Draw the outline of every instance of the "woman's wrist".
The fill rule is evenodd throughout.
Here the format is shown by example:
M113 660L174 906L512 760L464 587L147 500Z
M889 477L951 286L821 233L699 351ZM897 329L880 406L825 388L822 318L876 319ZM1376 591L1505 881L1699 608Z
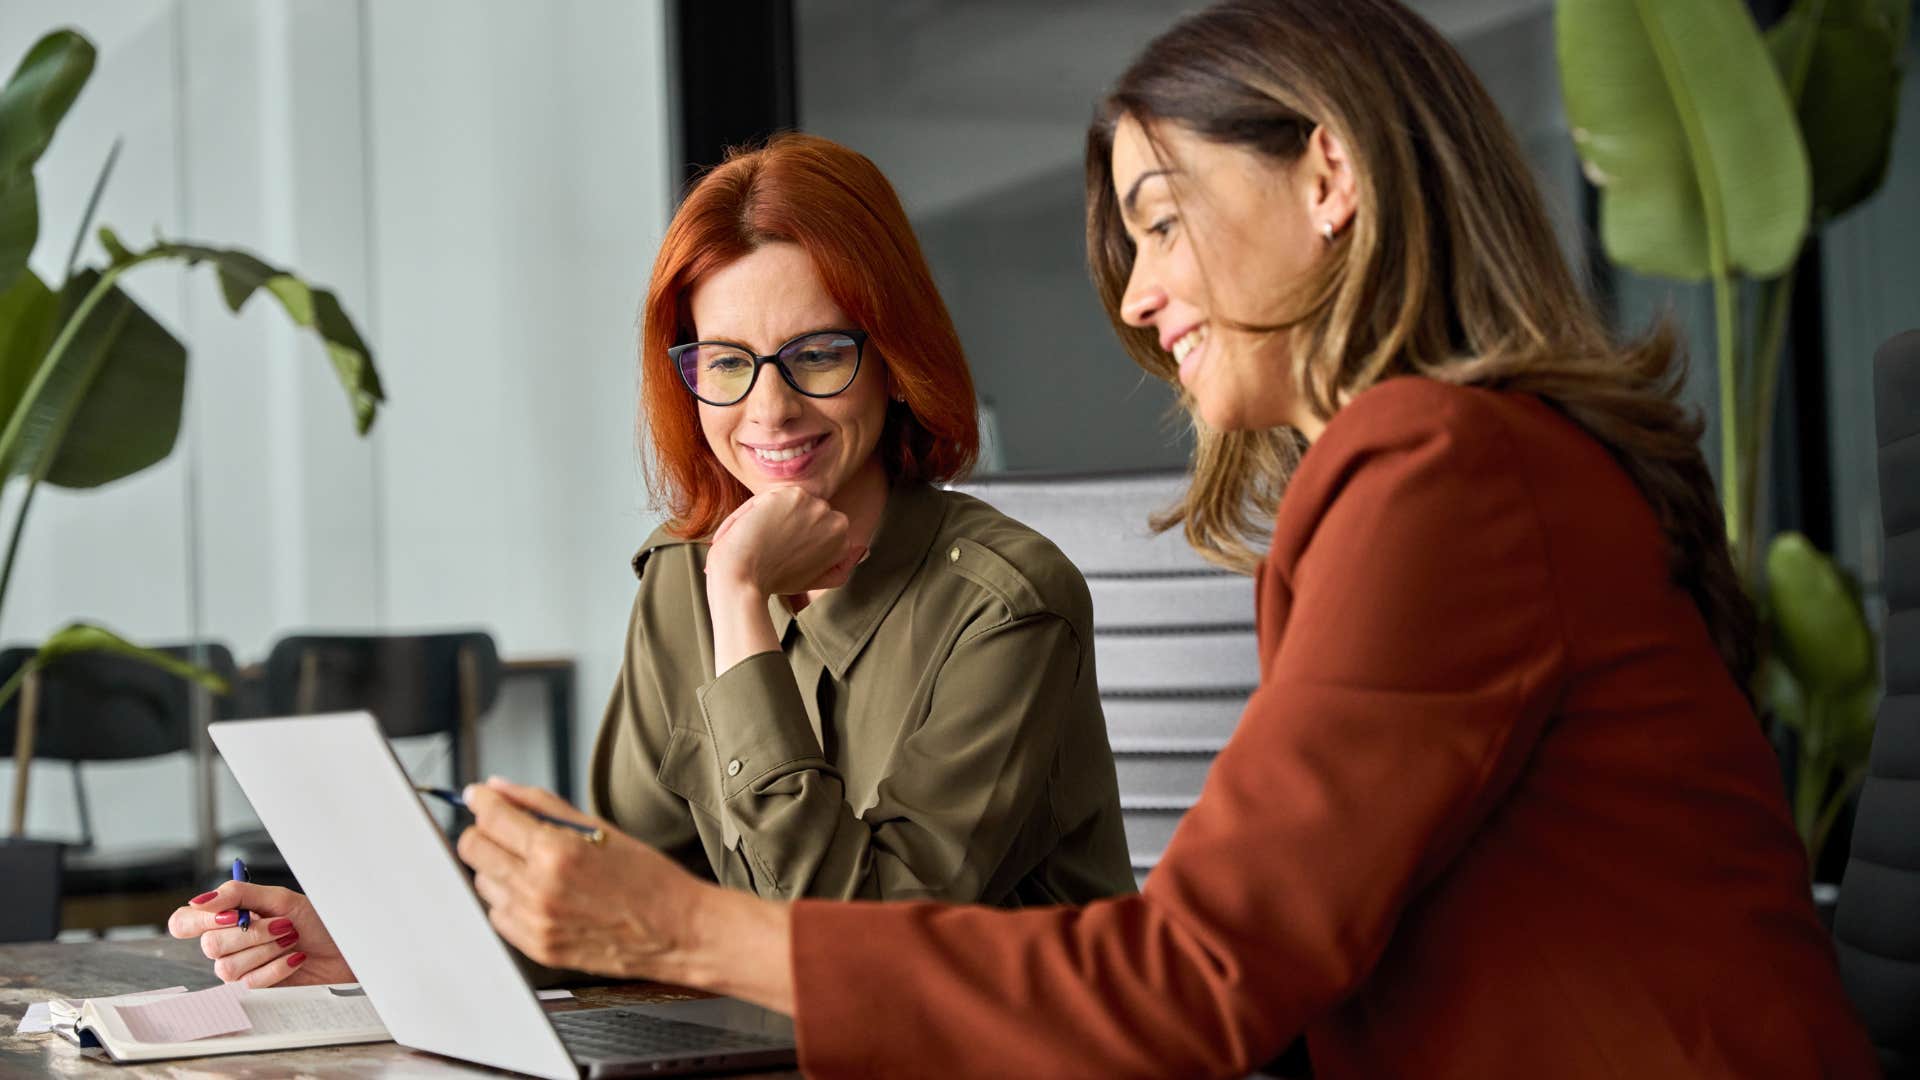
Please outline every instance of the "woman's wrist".
M682 909L685 913L675 945L666 956L661 977L667 981L739 998L791 1016L795 1008L790 956L791 926L789 905L747 893L696 881L695 892Z
M768 609L769 596L752 583L737 578L723 577L717 580L710 577L707 583L708 604L713 636L715 675L722 674L747 657L763 652L778 651L780 647Z

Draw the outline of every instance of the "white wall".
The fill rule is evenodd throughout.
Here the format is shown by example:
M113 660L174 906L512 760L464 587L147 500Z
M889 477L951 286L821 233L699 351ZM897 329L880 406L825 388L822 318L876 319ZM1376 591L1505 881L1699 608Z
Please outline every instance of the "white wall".
M255 660L279 634L308 628L396 630L476 626L492 631L506 656L564 654L579 660L579 770L617 664L633 584L625 560L651 527L634 447L634 318L670 203L664 7L620 0L417 0L405 4L304 0L10 0L0 11L0 61L10 66L48 28L76 25L100 47L98 68L39 168L44 226L34 266L57 278L94 173L116 133L128 140L99 217L136 244L159 232L248 248L335 289L375 351L390 399L369 439L360 440L322 350L259 297L238 319L226 313L209 271L143 270L129 288L193 349L187 423L175 455L159 468L93 493L45 490L37 497L0 638L27 642L81 616L150 642L210 635ZM194 831L187 767L174 763L88 768L98 833L107 843L183 841ZM482 768L542 781L550 775L538 693L512 692L486 721ZM29 821L35 835L71 835L74 820L65 776L37 770ZM244 804L229 784L220 801L224 827L247 822ZM429 747L402 756L446 766Z

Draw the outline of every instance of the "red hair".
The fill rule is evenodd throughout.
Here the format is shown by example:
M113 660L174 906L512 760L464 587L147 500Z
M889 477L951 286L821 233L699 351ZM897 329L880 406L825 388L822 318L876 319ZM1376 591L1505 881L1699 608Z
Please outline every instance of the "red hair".
M737 149L696 183L677 210L659 250L646 299L641 340L643 417L656 453L646 478L656 504L665 506L670 531L682 537L707 536L750 495L713 454L701 430L695 398L687 391L666 349L694 338L688 297L706 276L771 242L794 242L808 253L830 297L868 336L864 362L882 362L904 403L892 401L876 450L893 480L943 482L965 473L978 452L977 405L962 347L898 197L876 166L862 154L817 136L783 133L759 149Z

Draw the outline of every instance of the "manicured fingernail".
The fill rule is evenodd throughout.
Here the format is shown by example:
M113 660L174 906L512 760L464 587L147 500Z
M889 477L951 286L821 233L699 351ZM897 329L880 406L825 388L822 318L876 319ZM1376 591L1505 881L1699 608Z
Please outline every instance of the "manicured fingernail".
M240 913L236 910L227 910L217 914L214 920L217 925L226 926L231 926L237 924Z
M204 904L218 897L218 891L213 891L202 894L192 899L190 903L195 905Z
M298 933L294 931L276 939L275 944L280 947L285 947L295 942L298 938Z
M284 934L293 929L293 924L289 918L281 918L271 921L267 926L267 932L274 935Z
M298 968L306 959L308 955L303 952L298 952L291 954L288 958L288 966L291 968Z

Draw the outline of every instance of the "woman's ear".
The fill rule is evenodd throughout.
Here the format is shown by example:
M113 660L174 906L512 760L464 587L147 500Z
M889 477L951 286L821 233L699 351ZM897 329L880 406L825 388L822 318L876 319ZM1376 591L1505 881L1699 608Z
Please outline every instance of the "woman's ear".
M1343 139L1324 124L1316 127L1309 136L1306 150L1300 162L1300 172L1305 182L1306 210L1316 229L1330 240L1350 224L1357 206L1356 178L1353 171L1351 158Z

